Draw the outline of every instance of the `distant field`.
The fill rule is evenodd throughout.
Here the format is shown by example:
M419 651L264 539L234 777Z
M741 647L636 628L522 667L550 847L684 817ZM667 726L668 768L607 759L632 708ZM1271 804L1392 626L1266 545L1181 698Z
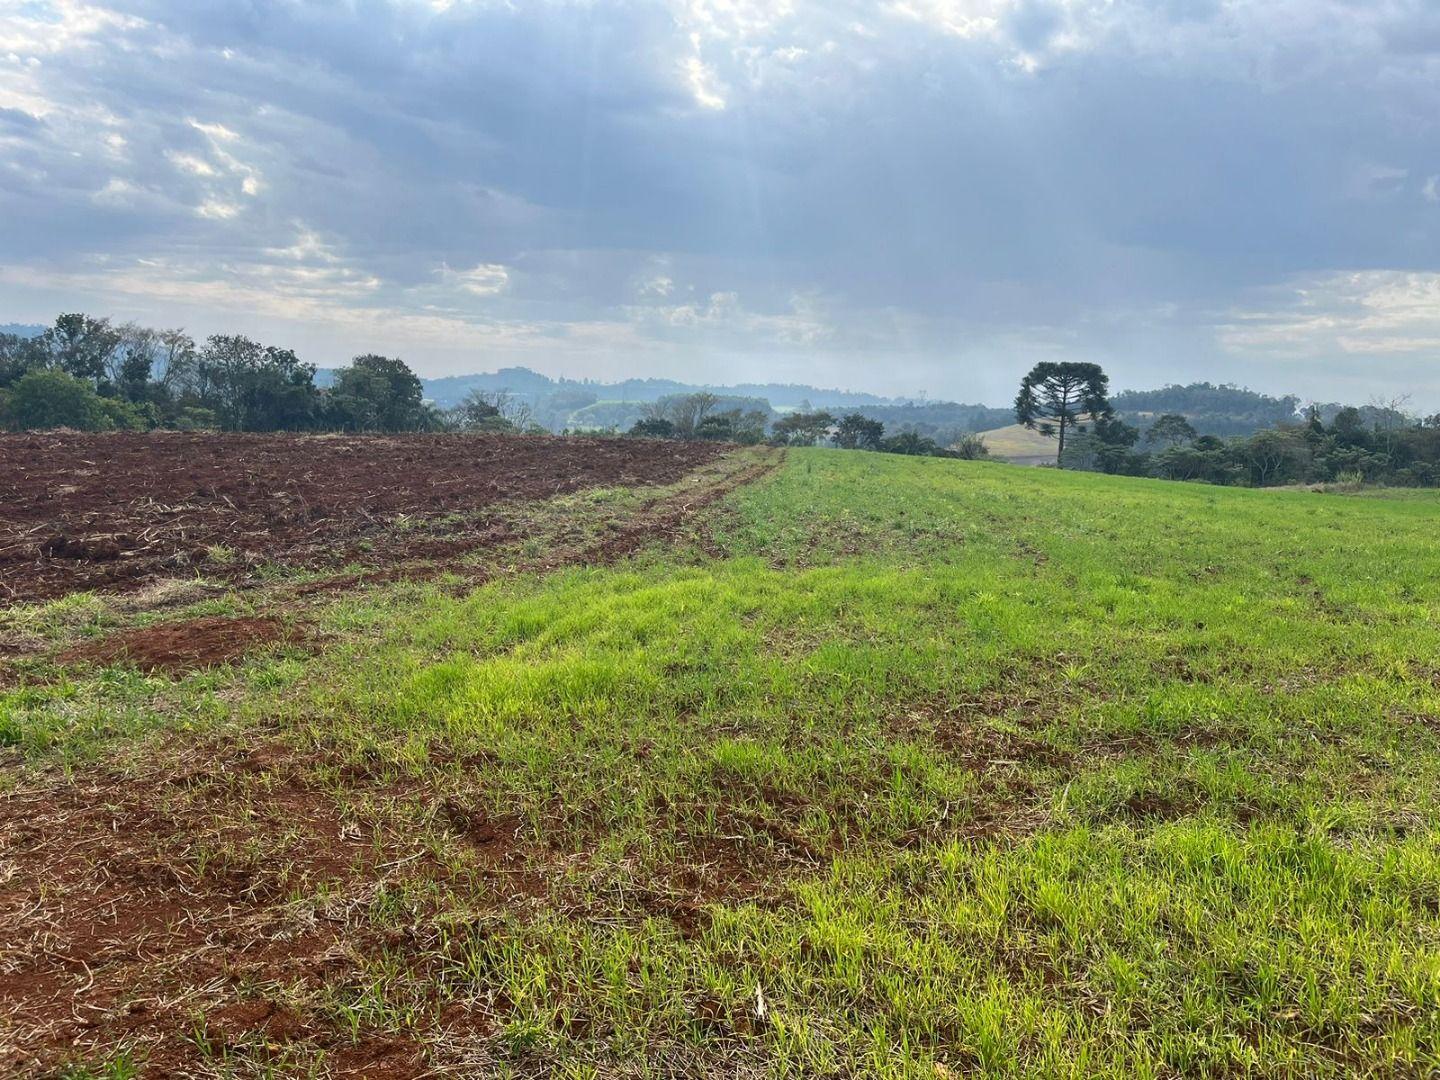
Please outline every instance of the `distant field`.
M1440 499L1243 490L845 451L749 449L658 485L597 487L492 509L512 524L506 539L415 580L379 578L305 592L316 572L257 568L241 582L191 574L126 594L77 594L0 613L0 742L8 747L0 828L0 1054L19 1074L279 1076L1275 1076L1428 1075L1440 1063ZM279 629L234 665L142 671L96 644L198 620L271 619Z
M1056 457L1057 439L1044 437L1037 431L1015 424L979 433L993 457L1016 464L1031 465L1054 464Z

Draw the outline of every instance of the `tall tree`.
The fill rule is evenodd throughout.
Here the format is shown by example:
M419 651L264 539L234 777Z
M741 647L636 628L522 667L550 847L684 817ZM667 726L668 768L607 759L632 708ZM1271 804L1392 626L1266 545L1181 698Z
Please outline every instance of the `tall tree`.
M671 421L663 417L652 416L639 418L626 433L629 437L638 438L667 439L674 437L674 426Z
M92 318L79 312L59 315L53 326L47 329L38 340L49 366L56 367L75 377L90 381L92 385L104 376L112 356L121 343L122 333L105 318Z
M1309 448L1302 436L1293 431L1268 429L1257 433L1239 444L1239 452L1250 470L1252 482L1257 486L1267 486L1295 478L1302 472L1308 456Z
M1108 399L1108 378L1097 364L1072 362L1042 362L1034 367L1022 382L1015 404L1016 420L1026 428L1038 430L1045 437L1058 437L1057 466L1062 467L1067 435L1071 431L1085 431L1085 421L1109 417L1112 411Z
M349 430L373 430L394 432L420 430L426 426L429 418L424 406L421 381L403 361L373 354L355 357L351 365L338 370L329 398L332 421Z
M875 450L879 449L884 435L884 424L880 421L870 419L859 413L852 413L840 419L832 438L838 448L845 449L862 449Z
M801 446L812 446L821 440L836 422L835 417L827 411L798 411L787 414L774 422L772 442L778 445Z
M1163 442L1172 448L1194 440L1198 433L1185 416L1174 413L1166 413L1155 420L1146 432L1145 441L1147 445L1157 442Z
M473 388L455 408L447 413L449 422L459 430L469 432L511 433L527 428L531 421L528 404L518 402L507 390L487 391Z
M110 426L101 399L89 383L57 368L34 368L16 381L9 392L5 420L17 430L38 430L65 427L88 431L102 430Z
M12 334L0 334L0 387L9 386L31 370L46 366L46 357L43 345L38 338L24 337Z
M150 329L129 323L116 328L120 337L106 364L103 381L108 384L108 392L128 401L136 402L145 400L160 348L158 334Z
M951 445L950 449L956 457L966 460L980 460L989 457L989 450L982 435L974 433L964 433Z
M196 370L198 356L194 340L182 330L177 329L155 331L156 353L152 371L162 397L169 399L176 399L189 395L200 396Z
M214 409L224 429L243 431L302 430L313 426L319 397L313 382L314 366L300 362L292 350L263 345L239 335L211 335L197 362L197 381L203 388L205 403Z
M720 399L712 393L703 391L684 395L668 395L642 409L642 418L649 419L663 418L670 421L677 437L684 439L693 439L704 420L716 409Z

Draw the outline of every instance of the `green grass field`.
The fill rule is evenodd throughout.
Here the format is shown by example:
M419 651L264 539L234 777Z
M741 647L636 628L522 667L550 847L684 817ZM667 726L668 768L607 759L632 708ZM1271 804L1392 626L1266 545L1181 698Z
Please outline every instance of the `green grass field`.
M1440 500L1227 489L926 458L808 449L708 511L704 529L611 566L506 575L478 588L398 583L315 606L316 642L175 682L111 668L0 690L0 732L21 760L7 769L11 789L85 784L96 769L173 817L204 823L159 848L196 896L238 877L270 899L253 938L303 951L319 926L334 963L228 968L225 986L171 995L187 1018L177 1045L109 1032L74 1051L74 1076L124 1075L167 1054L212 1075L322 1075L342 1071L347 1046L388 1039L440 1075L1072 1076L1425 1075L1440 1067ZM299 1020L293 1033L216 1033L212 1013L235 1000L266 1000ZM303 813L338 824L345 860L306 861L306 819L267 816L296 790L312 793ZM33 634L81 635L106 605L74 600L13 615ZM284 767L240 771L215 765L259 745ZM194 783L152 785L158 766L199 770Z

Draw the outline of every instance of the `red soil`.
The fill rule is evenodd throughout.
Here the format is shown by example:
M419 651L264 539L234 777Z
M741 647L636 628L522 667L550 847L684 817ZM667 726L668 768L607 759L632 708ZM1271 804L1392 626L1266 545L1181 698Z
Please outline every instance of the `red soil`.
M0 602L34 601L78 590L130 588L157 577L203 571L206 577L238 578L262 562L321 567L353 559L373 564L414 555L405 546L365 552L364 543L404 516L427 520L475 511L504 500L537 500L590 487L669 483L725 451L715 444L588 438L445 435L373 436L52 433L0 436ZM443 543L486 543L486 523L472 520L458 542L451 532ZM420 533L415 543L433 548L437 537Z
M215 616L162 624L126 632L75 647L56 657L61 662L87 661L99 664L127 662L147 672L177 672L227 663L264 644L288 639L292 636L279 620L266 617L245 617L235 618Z

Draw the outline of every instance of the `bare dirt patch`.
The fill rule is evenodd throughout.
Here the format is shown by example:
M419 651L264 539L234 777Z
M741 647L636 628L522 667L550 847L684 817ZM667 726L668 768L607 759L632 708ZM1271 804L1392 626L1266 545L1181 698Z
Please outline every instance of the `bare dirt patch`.
M761 459L731 457L700 468L680 481L680 486L646 501L637 509L592 513L590 524L598 526L598 539L578 529L565 529L554 535L544 534L545 548L543 555L513 561L512 570L543 574L570 565L609 565L651 545L673 548L690 542L715 557L725 556L714 544L712 532L718 502L729 493L770 473L783 461L783 452L769 451ZM315 579L296 586L290 592L297 597L398 580L420 581L446 574L460 578L465 589L488 580L494 567L456 562L458 556L497 547L509 541L543 535L528 531L523 520L493 523L479 539L433 540L410 544L384 568Z
M936 744L972 770L983 772L993 768L1010 766L1054 768L1064 769L1072 765L1071 754L1028 735L996 727L983 721L959 722L950 721L937 726L934 736Z
M777 467L783 457L775 453L759 459L726 458L686 478L683 488L646 501L640 508L595 514L599 539L568 540L564 535L549 538L544 555L515 562L513 569L547 573L570 564L600 565L614 563L651 544L694 545L715 557L724 557L714 543L711 530L717 503L735 489L757 480ZM180 674L191 670L230 663L268 645L301 643L307 635L293 623L270 617L206 617L147 626L72 646L52 656L57 663L131 664L148 673ZM460 556L500 545L516 537L519 526L496 523L463 539L418 541L388 551L392 564L367 571L325 576L268 591L269 601L279 609L290 609L300 597L397 580L426 581L442 574L456 575L467 589L490 578L494 566L454 561ZM164 579L127 593L122 605L152 611L207 591L201 584ZM7 684L6 657L36 651L0 638L0 688Z
M82 589L128 589L155 578L202 568L205 576L232 580L245 576L259 562L314 567L352 560L376 564L423 555L427 546L444 554L494 543L493 524L482 520L453 521L444 536L423 527L440 519L464 517L501 501L542 499L591 487L668 484L729 449L715 444L597 438L442 435L372 436L51 433L0 436L0 598L14 602L46 599ZM417 525L410 540L368 551L366 541L392 528L398 520Z
M69 649L56 658L63 663L88 662L98 664L128 663L148 673L163 672L175 674L190 670L229 663L262 646L299 640L299 633L278 619L267 617L227 617L215 616L159 624L114 635Z
M431 797L419 784L386 791L392 813L356 814L369 804L316 782L315 761L278 742L250 747L222 739L194 748L190 756L140 778L93 770L77 782L44 781L0 798L0 939L8 943L0 962L0 1060L7 1075L51 1075L64 1060L94 1059L126 1040L141 1048L153 1076L187 1075L197 1056L196 1031L215 1048L295 1046L310 1055L324 1054L331 1076L419 1076L423 1059L416 1045L376 1030L353 1035L304 1005L305 993L347 976L365 956L394 945L365 913L377 891L423 876L444 883L454 868L440 865L409 823ZM509 903L508 865L523 854L518 843L497 833L471 859L462 887L476 902ZM479 893L490 875L503 885Z
M0 957L0 1073L51 1077L68 1061L98 1062L126 1044L144 1064L142 1076L201 1075L216 1059L274 1066L285 1076L301 1062L320 1063L319 1076L428 1076L453 1035L490 1039L512 1006L503 995L485 1000L446 991L443 977L488 915L523 914L539 905L608 923L663 917L685 938L705 932L713 903L769 901L785 860L730 837L684 838L675 856L645 867L588 868L589 845L559 847L536 836L521 815L492 808L470 774L442 756L428 776L326 756L323 749L258 732L244 739L229 735L166 751L140 775L93 766L71 778L44 775L0 798L0 939L11 944ZM371 1018L353 1030L326 1003L355 996L377 966L387 969L401 1001L411 988L425 1000L411 1028Z

